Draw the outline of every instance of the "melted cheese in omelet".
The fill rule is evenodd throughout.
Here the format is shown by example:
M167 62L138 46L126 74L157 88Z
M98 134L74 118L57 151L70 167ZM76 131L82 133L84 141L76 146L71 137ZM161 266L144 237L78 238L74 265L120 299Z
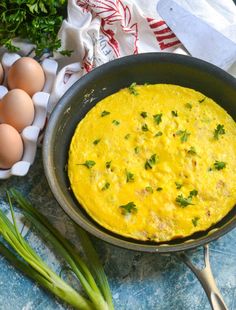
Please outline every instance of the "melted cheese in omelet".
M79 123L72 139L69 152L68 173L72 189L80 204L94 220L107 229L124 236L141 240L166 241L174 238L188 236L197 231L204 230L224 217L236 203L236 125L232 118L218 105L211 99L194 90L174 85L157 84L153 85L133 86L122 90L104 99L88 112L84 119Z

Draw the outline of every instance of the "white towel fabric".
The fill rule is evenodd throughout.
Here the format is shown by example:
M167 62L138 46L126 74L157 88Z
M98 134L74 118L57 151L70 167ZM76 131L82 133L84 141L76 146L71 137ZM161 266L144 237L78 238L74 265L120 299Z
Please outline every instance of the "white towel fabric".
M63 21L59 34L62 44L62 48L74 51L71 57L63 57L58 54L56 58L59 63L60 70L55 81L50 102L49 113L51 111L61 96L68 90L70 86L82 76L96 67L113 59L128 55L146 52L168 52L181 51L182 46L179 40L162 19L156 9L158 0L68 0L68 19ZM236 6L232 0L178 0L178 3L195 15L199 17L236 43ZM236 63L228 71L236 77Z

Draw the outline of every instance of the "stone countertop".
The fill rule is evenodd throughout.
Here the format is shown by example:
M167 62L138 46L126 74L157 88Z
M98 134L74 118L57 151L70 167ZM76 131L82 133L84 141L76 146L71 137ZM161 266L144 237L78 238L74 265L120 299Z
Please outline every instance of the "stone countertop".
M116 310L190 310L209 310L210 306L203 290L193 273L174 255L164 255L142 253L121 249L92 238L95 246L100 256L110 283ZM26 195L39 210L48 217L51 222L79 248L81 248L71 221L58 205L51 193L43 172L41 153L39 149L35 163L26 177L14 177L0 182L0 208L6 209L4 189L14 187ZM4 258L0 255L0 310L50 310L69 309L69 307L57 300L11 266ZM213 272L218 286L229 309L230 310L236 309L236 228L218 240L210 244L210 259ZM42 241L33 229L25 230L25 237L34 248L55 271L60 272L63 267L63 262L55 255L50 247ZM198 264L203 260L203 252L201 248L190 252L189 256ZM74 285L79 286L71 274L62 270L62 275Z

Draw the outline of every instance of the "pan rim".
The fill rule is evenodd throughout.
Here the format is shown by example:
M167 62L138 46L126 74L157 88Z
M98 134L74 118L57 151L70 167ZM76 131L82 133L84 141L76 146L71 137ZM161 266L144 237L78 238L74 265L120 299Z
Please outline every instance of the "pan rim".
M208 234L198 239L193 239L189 235L189 240L175 244L168 244L168 242L163 244L146 244L134 239L128 240L119 235L115 236L92 225L79 216L74 209L67 207L68 202L65 196L61 190L56 177L52 156L53 148L51 144L51 139L54 125L55 125L59 116L65 108L66 104L76 89L78 84L83 85L97 74L101 74L101 71L104 72L112 66L118 66L121 64L124 66L126 62L137 61L143 57L158 58L159 60L177 63L183 63L199 67L199 64L210 73L213 72L217 73L217 76L222 77L230 85L236 89L236 80L228 73L213 65L199 59L190 57L189 56L166 53L143 53L145 54L132 55L117 59L96 68L92 71L93 75L89 73L82 77L79 81L75 82L59 101L51 116L45 133L43 147L43 159L44 171L50 188L54 196L62 208L72 220L88 232L101 240L119 247L137 251L157 253L170 253L188 250L204 245L222 236L231 230L236 226L236 217L231 218L224 226L210 230Z

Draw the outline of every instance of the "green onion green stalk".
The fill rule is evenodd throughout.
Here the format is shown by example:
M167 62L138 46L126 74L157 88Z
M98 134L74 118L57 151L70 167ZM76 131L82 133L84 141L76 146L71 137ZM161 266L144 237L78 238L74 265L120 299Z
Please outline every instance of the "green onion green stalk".
M83 249L87 258L89 267L81 258L70 242L63 237L58 230L53 227L48 220L33 207L18 191L11 189L7 194L8 200L10 207L13 224L0 209L0 234L11 248L6 247L0 240L0 253L6 257L13 265L55 295L72 306L77 309L81 309L114 310L110 288L103 268L100 262L97 254L87 234L80 228L76 225L76 230L80 238ZM35 227L42 237L50 243L54 248L64 259L77 277L88 296L88 299L79 294L75 289L70 286L58 275L48 267L42 259L38 256L21 235L16 225L11 199L12 196L17 203L17 207L21 209L26 219Z

